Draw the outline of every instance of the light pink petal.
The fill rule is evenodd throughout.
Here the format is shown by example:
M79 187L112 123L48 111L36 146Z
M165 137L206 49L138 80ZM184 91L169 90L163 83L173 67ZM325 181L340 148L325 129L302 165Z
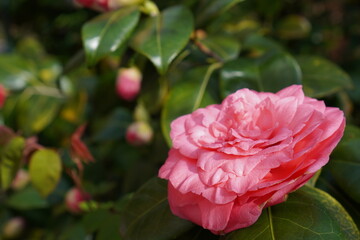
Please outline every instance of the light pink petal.
M288 87L283 89L276 93L276 95L282 98L284 98L292 96L296 97L298 103L302 103L304 100L304 94L302 89L302 85L292 85Z
M204 199L204 200L199 202L199 206L202 216L202 226L206 229L217 232L223 231L228 223L233 206L234 203L232 202L225 204L215 204L208 201Z

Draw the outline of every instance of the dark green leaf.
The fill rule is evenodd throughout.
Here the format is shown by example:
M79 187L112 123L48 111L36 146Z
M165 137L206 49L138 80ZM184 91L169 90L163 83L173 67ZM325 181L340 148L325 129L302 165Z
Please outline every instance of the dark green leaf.
M198 8L197 15L197 20L196 18L197 25L201 25L203 24L210 19L214 18L214 17L223 13L229 9L236 4L245 0L203 0L205 1L201 1L201 3Z
M339 201L351 216L356 224L359 229L360 227L360 204L356 203L345 194L343 193L339 187L332 178L328 179L330 178L323 176L320 176L316 184L316 187L328 193ZM324 169L323 172L324 174Z
M25 140L21 137L14 137L1 149L0 150L0 189L5 190L9 187L19 168L21 160L22 160L23 156L23 151L25 144Z
M160 74L164 74L167 70L170 64L184 47L188 41L193 30L193 18L191 13L187 8L180 6L176 6L167 9L157 16L148 18L139 28L132 39L132 46L135 50L149 58L156 67Z
M298 56L297 59L301 69L303 77L303 84L305 93L309 96L316 97L323 97L332 94L345 88L351 88L352 84L350 77L341 69L333 63L323 58L315 56Z
M162 113L162 117L161 122L163 134L169 145L171 145L171 141L169 136L170 128L170 124L173 120L182 115L190 113L200 107L204 107L215 102L214 100L207 90L208 85L211 75L218 65L214 64L209 66L196 68L191 70L185 74L179 82L171 90L163 108Z
M299 15L289 15L282 19L277 26L277 32L281 38L288 39L295 39L304 38L308 36L311 30L311 25L309 21L304 17Z
M318 189L307 186L304 187L290 195L288 200L283 203L264 210L263 213L255 224L247 228L235 231L226 236L223 240L236 240L240 239L255 240L275 240L304 239L319 240L324 239L353 240L360 239L360 235L358 229L349 215L344 209L336 200L326 193Z
M49 87L41 86L36 87L28 88L20 95L16 108L17 112L17 121L20 128L24 133L26 135L31 135L37 133L41 131L51 123L57 115L62 102L63 97L58 89Z
M301 84L301 73L299 67L294 59L290 55L283 53L278 53L260 60L237 59L226 63L223 67L221 71L220 83L222 96L224 97L236 91L241 88L248 88L260 91L276 92L292 84Z
M167 182L158 178L153 178L139 189L134 195L131 201L125 209L125 214L122 216L120 230L125 237L125 239L134 240L165 240L174 238L189 230L194 225L189 222L181 219L172 214L169 208L167 198Z
M198 41L205 47L205 51L208 51L216 57L224 61L235 59L239 53L240 49L240 42L235 39L230 37L224 36L210 36L205 38Z
M45 199L42 198L38 192L34 188L30 186L22 190L11 195L7 201L7 205L13 208L20 210L26 210L39 208L43 208L48 206L48 204Z
M133 8L122 8L116 11L103 14L88 22L83 26L82 33L83 42L86 54L87 60L88 65L93 65L100 59L108 54L116 52L120 48L121 48L128 38L136 26L138 22L140 14L138 10Z
M61 162L60 156L55 151L47 149L40 149L33 154L30 160L29 168L30 178L32 183L42 196L46 196L50 194L54 190L58 183L60 179L62 167Z
M26 60L16 55L0 55L0 83L10 90L18 90L22 89L27 86L29 82L36 78L34 74L34 70L30 63Z
M123 108L118 108L114 110L114 111L102 125L102 127L95 136L93 140L97 141L114 140L123 138L125 135L126 130L132 121L132 118L130 113L127 109Z
M360 204L360 190L359 186L360 176L360 128L351 125L347 125L345 131L344 137L334 151L332 155L332 158L329 164L332 174L335 180L341 188L347 194L354 200Z

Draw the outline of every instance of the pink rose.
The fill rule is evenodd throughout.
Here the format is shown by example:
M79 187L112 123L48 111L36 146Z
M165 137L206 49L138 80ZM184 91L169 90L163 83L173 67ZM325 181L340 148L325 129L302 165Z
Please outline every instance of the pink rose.
M124 99L128 101L134 100L140 91L141 87L142 74L137 68L133 67L131 68L121 68L118 72L118 74L116 84L116 90L119 96Z
M168 198L171 209L174 214L202 226L216 234L221 234L249 226L257 220L261 213L263 208L285 201L287 194L301 187L323 166L328 162L330 153L339 141L343 134L345 123L343 112L336 108L325 106L324 102L304 96L301 86L293 85L276 93L258 92L247 89L242 89L224 99L223 104L213 105L197 110L190 114L178 118L172 122L170 135L172 139L173 145L165 164L160 168L159 177L169 180L168 187Z
M4 104L7 96L7 92L5 88L0 84L0 109Z

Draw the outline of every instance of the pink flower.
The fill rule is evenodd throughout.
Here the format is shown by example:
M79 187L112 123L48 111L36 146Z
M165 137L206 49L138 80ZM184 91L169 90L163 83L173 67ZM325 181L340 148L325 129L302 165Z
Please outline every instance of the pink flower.
M325 106L324 102L304 96L301 86L293 85L276 93L258 92L247 89L242 89L224 99L222 104L209 106L205 108L199 109L190 114L178 118L172 122L170 135L173 145L166 161L159 171L159 176L168 180L168 198L171 209L174 214L202 226L216 234L221 234L249 226L257 220L261 213L263 208L277 204L285 201L287 194L297 189L303 185L323 166L328 162L330 153L339 141L343 134L345 123L343 112L336 108Z
M20 190L24 188L29 182L30 180L30 176L27 170L23 169L19 169L17 172L15 177L11 185L12 189L16 190Z
M116 89L119 96L124 99L128 101L135 99L139 92L141 87L142 74L141 73L137 68L131 67L133 68L121 68L118 73L117 81L116 82Z
M151 127L147 122L139 121L131 124L127 129L126 135L126 139L128 143L135 146L139 146L147 144L152 140L153 135L153 131Z
M7 96L7 92L5 88L0 84L0 109L4 104Z
M91 196L87 193L82 191L81 189L75 187L71 189L66 193L65 200L66 205L69 211L73 213L78 214L82 212L79 206L80 204L81 203L87 201L91 199Z

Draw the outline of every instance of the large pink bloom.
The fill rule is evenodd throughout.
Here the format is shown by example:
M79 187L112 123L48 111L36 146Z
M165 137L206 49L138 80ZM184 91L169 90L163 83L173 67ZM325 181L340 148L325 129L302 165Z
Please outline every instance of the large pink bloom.
M168 187L168 199L172 212L179 217L187 219L210 230L217 235L252 225L259 217L263 208L285 201L286 195L304 185L314 174L318 170L328 162L330 154L342 136L345 125L344 114L338 108L326 107L323 102L304 96L301 85L293 85L275 93L258 92L247 89L242 89L229 96L219 105L212 105L176 119L171 124L171 135L173 146L165 163L158 172L160 177L169 180Z

